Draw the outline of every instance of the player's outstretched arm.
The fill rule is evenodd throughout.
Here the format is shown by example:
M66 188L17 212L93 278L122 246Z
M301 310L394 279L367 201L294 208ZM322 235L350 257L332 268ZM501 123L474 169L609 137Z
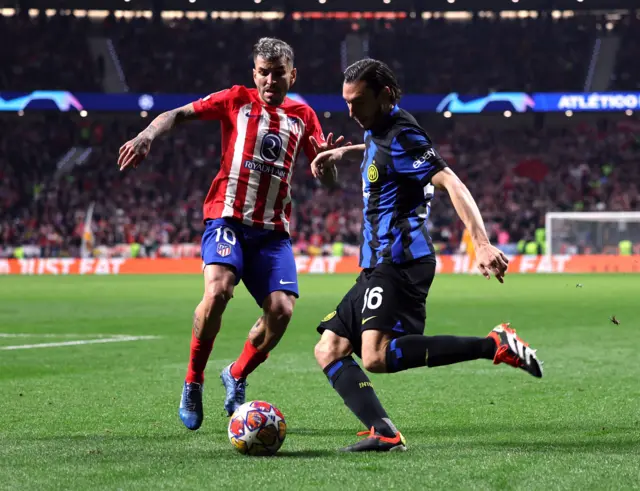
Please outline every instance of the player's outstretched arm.
M503 283L508 264L508 259L500 250L490 244L482 217L475 201L467 187L450 168L445 168L435 174L431 180L432 184L441 189L446 189L449 195L458 215L468 229L475 248L478 267L484 276L489 280L492 272L499 282Z
M348 145L319 153L315 157L311 164L312 174L324 185L328 187L332 187L336 185L338 176L337 169L335 163L346 160L355 161L361 161L364 155L365 147L364 143L357 145Z
M155 138L166 133L182 122L198 118L192 103L187 104L187 105L162 113L151 122L148 127L141 132L133 139L124 144L119 150L119 155L118 164L121 171L130 166L136 167L148 154L151 144Z

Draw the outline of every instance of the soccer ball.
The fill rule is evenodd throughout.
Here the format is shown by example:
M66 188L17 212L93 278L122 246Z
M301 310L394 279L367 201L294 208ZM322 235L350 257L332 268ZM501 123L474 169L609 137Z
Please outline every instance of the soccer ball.
M239 453L252 455L274 455L279 449L284 441L286 434L286 424L282 412L271 404L263 401L252 401L244 404L235 411L230 420L228 428L228 435L231 443Z

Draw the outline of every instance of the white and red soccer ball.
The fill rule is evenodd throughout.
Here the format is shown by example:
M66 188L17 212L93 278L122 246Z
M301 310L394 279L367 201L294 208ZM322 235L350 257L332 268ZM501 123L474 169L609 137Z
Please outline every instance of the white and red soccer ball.
M264 401L252 401L244 404L236 410L229 421L228 434L231 443L239 453L251 455L273 455L281 448L286 436L286 424L282 412L273 405Z

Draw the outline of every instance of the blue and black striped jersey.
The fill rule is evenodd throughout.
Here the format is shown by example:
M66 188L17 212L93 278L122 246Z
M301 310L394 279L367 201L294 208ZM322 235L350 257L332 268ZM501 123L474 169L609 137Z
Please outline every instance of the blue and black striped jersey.
M382 263L401 263L433 254L433 246L427 230L427 220L434 191L431 179L439 171L445 168L446 164L433 147L430 139L411 114L395 106L388 118L381 126L365 131L365 153L361 168L364 203L361 243L360 267L371 268Z

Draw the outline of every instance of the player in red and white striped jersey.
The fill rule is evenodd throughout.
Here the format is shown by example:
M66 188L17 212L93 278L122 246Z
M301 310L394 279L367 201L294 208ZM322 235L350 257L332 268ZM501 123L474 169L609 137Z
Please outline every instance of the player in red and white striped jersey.
M310 107L286 96L297 75L293 62L293 51L289 45L277 39L262 37L254 47L254 88L235 86L210 95L185 106L162 114L135 138L121 147L118 164L122 170L130 166L136 167L146 156L154 139L183 121L196 119L219 120L222 126L222 156L220 169L206 196L203 213L206 225L202 240L202 253L205 282L204 295L194 314L190 359L179 410L180 417L188 429L199 429L203 419L202 394L205 367L221 324L221 318L235 287L241 279L264 313L251 330L240 357L222 371L221 377L227 392L225 408L230 416L245 400L246 377L264 361L283 335L291 317L298 291L296 268L289 233L291 209L291 179L296 158L304 151L310 161L320 152L339 146L344 138L333 139L331 133L325 141L317 116Z
M278 106L269 105L262 100L258 89L249 89L243 86L235 86L194 102L194 110L203 119L216 119L222 122L223 141L221 169L212 184L204 204L204 218L229 217L258 228L288 232L291 209L290 184L294 162L302 149L310 159L317 153L310 137L323 142L324 138L317 117L311 108L305 104L287 98Z

